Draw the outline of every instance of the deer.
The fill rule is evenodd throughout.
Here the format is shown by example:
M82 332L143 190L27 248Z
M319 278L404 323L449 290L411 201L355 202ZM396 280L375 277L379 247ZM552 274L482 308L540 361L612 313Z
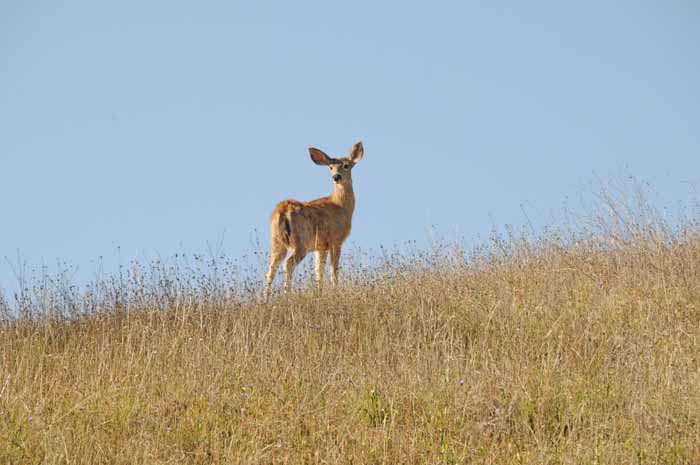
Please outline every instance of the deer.
M279 266L287 257L284 265L285 277L284 291L288 295L291 291L294 270L309 252L315 252L315 270L318 293L323 291L326 262L330 253L331 275L332 286L337 287L342 245L351 232L353 214L355 207L355 197L353 189L352 172L355 165L363 158L364 150L362 142L356 142L347 157L333 159L321 150L313 147L308 149L312 161L317 165L329 167L334 190L331 195L307 202L302 202L292 199L284 200L277 204L270 218L270 234L271 244L269 269L267 273L264 294L264 302L269 302L271 287Z

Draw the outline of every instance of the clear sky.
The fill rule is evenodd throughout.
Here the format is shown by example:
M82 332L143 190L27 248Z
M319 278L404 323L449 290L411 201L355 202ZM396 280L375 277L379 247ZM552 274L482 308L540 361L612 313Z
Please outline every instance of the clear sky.
M311 145L342 157L358 139L365 143L365 156L354 172L357 206L350 244L371 250L412 240L425 245L433 229L448 237L480 238L494 225L546 221L551 213L587 194L595 175L629 173L649 182L663 204L689 203L700 180L700 4L696 1L430 1L223 1L219 2L3 0L0 9L0 287L11 288L17 256L31 265L53 267L61 260L77 267L76 280L91 276L101 255L108 269L117 262L207 250L207 245L222 243L222 251L235 258L254 250L255 230L266 248L269 215L277 201L290 197L306 201L331 192L329 172L311 163L306 148Z

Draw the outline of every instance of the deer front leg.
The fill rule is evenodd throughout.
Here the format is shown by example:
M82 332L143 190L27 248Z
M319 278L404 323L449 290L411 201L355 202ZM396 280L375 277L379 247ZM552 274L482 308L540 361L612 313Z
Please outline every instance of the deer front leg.
M331 267L331 280L334 287L338 286L339 262L340 262L341 246L340 245L331 247L330 251Z
M316 271L317 285L319 293L323 292L324 277L326 265L327 254L327 250L318 250L316 253Z

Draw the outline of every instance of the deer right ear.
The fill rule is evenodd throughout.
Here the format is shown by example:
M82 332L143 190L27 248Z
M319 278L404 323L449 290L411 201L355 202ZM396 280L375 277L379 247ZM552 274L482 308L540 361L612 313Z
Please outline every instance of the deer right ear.
M351 150L350 154L350 158L354 164L358 163L362 158L364 153L363 145L361 141L354 144L354 145Z
M312 147L308 149L311 157L312 161L318 165L325 166L331 164L331 158L322 151L316 148Z

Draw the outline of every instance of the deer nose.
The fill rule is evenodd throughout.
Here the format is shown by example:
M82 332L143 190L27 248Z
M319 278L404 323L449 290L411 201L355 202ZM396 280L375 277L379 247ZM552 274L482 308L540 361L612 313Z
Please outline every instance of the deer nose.
M334 176L332 177L335 182L339 182L342 178L343 177L339 174L334 174L336 175L332 175Z

